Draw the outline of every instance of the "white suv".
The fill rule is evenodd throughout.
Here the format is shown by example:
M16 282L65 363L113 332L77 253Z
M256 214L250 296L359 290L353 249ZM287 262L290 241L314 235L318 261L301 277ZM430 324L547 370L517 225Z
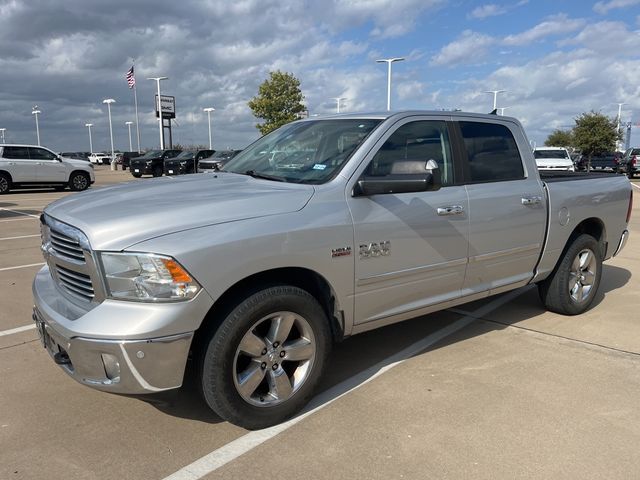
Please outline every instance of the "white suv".
M88 158L91 163L96 164L110 164L111 160L111 158L109 154L99 152L95 152L90 154Z
M68 187L75 191L85 190L96 181L92 165L85 161L62 157L44 147L28 145L0 144L0 194L6 193L11 189L15 187L39 186L44 185L60 188Z

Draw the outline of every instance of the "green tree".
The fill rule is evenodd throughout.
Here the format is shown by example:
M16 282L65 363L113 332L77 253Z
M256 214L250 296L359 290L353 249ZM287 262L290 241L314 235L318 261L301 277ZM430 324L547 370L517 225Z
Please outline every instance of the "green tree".
M552 132L544 142L545 146L561 147L565 147L565 148L573 146L573 136L571 131L557 129Z
M592 111L587 113L582 113L579 117L575 119L575 126L573 129L574 146L582 151L582 155L587 155L588 159L588 171L591 167L591 160L592 156L614 151L616 147L616 141L621 139L621 134L616 129L616 121L597 112Z
M260 85L258 95L247 102L255 117L266 120L261 124L257 124L256 128L264 135L298 118L298 114L304 111L305 107L302 102L304 97L300 89L300 81L292 74L279 71L270 72L270 77Z

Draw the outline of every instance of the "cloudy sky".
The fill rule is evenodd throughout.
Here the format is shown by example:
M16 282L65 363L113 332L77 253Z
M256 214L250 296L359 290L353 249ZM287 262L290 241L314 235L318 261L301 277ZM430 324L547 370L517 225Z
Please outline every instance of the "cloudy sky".
M624 102L622 120L640 124L640 0L496 0L496 4L472 0L330 0L314 1L278 0L63 0L0 0L0 128L7 128L7 142L36 143L32 106L38 104L42 144L56 150L89 150L86 123L94 123L94 150L108 150L109 140L107 111L101 100L110 97L118 102L112 106L115 148L129 149L125 121L135 121L132 93L123 77L135 58L142 146L150 148L159 145L157 123L152 109L156 84L145 77L169 76L162 85L163 93L176 96L177 119L174 130L174 143L207 144L207 122L202 107L214 106L213 123L214 148L243 147L257 137L256 121L246 104L271 70L280 69L298 76L311 115L335 112L335 97L346 97L342 111L378 111L386 108L386 66L375 63L378 58L404 56L407 61L394 64L392 109L460 109L487 113L492 108L492 96L483 91L504 88L497 101L507 114L521 119L530 138L541 144L552 129L568 127L581 112L595 110L615 117L618 102ZM640 143L640 125L633 128L632 143Z

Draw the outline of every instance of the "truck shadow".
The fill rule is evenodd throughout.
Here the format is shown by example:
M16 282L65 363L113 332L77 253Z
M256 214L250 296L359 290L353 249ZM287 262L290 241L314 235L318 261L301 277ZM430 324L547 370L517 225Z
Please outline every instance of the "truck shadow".
M304 412L334 400L348 391L370 380L376 373L397 360L392 357L404 349L460 319L462 314L458 312L444 311L416 318L351 337L335 347L326 372L316 395ZM199 392L195 366L190 360L183 385L179 390L143 397L132 397L148 402L163 413L182 418L214 424L224 421L207 407ZM481 335L506 328L545 313L545 309L539 299L535 287L522 287L523 294L507 304L517 301L517 308L510 307L508 315L498 321L478 319L455 333L419 352L416 356L425 355L434 350ZM591 308L597 308L609 293L624 287L630 281L631 273L626 269L604 264L602 279L598 293ZM490 297L481 301L461 305L457 308L462 311L474 310L498 297ZM560 317L560 322L565 318L569 320L577 317Z

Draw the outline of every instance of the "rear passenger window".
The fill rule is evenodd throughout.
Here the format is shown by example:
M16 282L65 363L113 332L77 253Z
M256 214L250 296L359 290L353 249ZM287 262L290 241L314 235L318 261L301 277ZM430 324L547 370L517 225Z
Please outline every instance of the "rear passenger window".
M4 147L3 152L3 157L13 159L29 159L28 147Z
M459 122L466 149L471 182L485 182L515 180L524 178L524 171L521 158L514 138L510 130L503 125L489 123L471 122Z
M387 140L376 154L367 168L365 175L370 176L384 176L392 174L427 174L426 165L429 160L434 160L439 166L443 186L453 185L453 165L447 126L444 121L414 121L406 124L398 128Z

